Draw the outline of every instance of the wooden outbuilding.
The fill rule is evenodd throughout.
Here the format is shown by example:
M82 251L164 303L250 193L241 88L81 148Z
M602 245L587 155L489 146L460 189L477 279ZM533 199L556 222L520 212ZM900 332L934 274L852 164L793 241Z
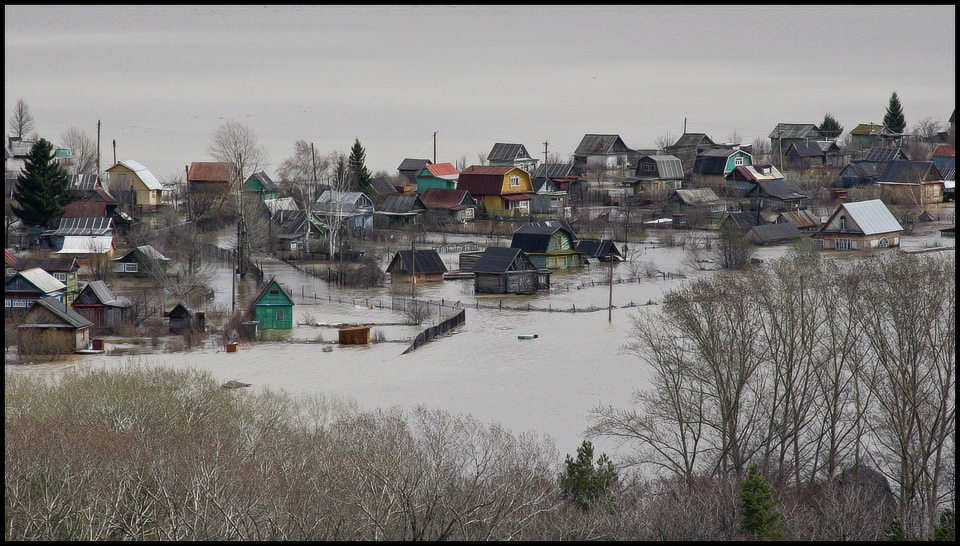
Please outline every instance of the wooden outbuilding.
M90 343L90 328L93 323L54 297L45 297L34 302L18 326L19 355L52 355L69 354L88 347Z
M251 312L260 330L291 330L293 326L293 310L294 302L292 296L271 276L261 287L251 304Z
M124 296L115 296L103 280L97 280L89 283L81 290L72 304L72 309L92 322L95 327L113 328L121 325L125 317L124 313L132 306L132 302Z
M496 247L487 247L472 268L476 293L529 294L542 290L550 290L550 271L538 269L524 252L518 248Z
M186 330L193 329L201 331L205 331L205 322L203 313L199 313L195 311L184 301L180 301L170 312L164 314L169 320L169 331L174 334L182 332Z
M358 327L354 327L340 328L338 332L339 334L339 343L343 345L352 345L369 344L371 337L371 326L360 326Z
M390 274L391 283L411 283L411 278L415 275L417 283L430 282L442 282L447 269L437 251L433 249L426 249L422 250L402 250L397 252L385 271Z

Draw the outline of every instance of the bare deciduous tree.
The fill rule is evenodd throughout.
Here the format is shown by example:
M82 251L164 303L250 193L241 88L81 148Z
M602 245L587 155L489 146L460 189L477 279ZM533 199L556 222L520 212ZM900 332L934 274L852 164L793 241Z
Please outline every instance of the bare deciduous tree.
M70 150L70 162L68 168L69 174L96 174L97 162L97 156L96 141L83 131L75 127L70 127L65 131L61 137L61 145Z
M677 141L677 137L673 133L669 132L658 137L655 141L655 145L658 150L663 151L672 146Z
M17 100L13 114L8 122L11 130L18 138L22 138L27 134L34 129L34 119L27 104L22 98Z
M212 136L212 141L208 151L211 157L219 161L231 163L234 167L236 180L232 183L237 184L243 183L246 176L258 171L267 164L267 154L265 148L259 145L256 134L246 125L234 120L225 120L217 127Z

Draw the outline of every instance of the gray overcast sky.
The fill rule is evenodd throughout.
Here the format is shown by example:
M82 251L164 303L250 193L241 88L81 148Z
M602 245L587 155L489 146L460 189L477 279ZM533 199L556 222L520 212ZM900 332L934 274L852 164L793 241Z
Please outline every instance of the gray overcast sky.
M222 119L237 119L253 129L269 153L271 175L299 138L315 144L318 152L347 151L357 137L366 148L368 168L393 173L404 157L433 158L433 132L437 130L437 162L455 162L464 156L471 165L496 142L523 143L532 155L542 158L543 142L566 159L585 133L617 133L633 148L653 147L658 136L688 129L724 142L736 130L747 144L768 134L778 122L820 123L828 111L848 130L863 122L881 122L892 90L900 96L909 127L925 117L945 122L955 107L955 6L344 6L288 7L172 6L5 6L5 124L19 97L29 104L39 135L56 143L66 128L77 126L95 138L97 119L101 120L102 169L113 164L112 140L117 141L117 158L138 160L160 178L181 173L191 161L210 161L207 150L212 132Z

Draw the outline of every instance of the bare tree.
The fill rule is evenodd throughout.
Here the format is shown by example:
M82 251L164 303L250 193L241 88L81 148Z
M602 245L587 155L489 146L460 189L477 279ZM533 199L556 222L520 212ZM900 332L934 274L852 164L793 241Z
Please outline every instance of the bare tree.
M720 227L715 254L715 261L722 269L741 269L747 265L754 252L754 248L739 227L730 222L723 222Z
M488 164L487 157L487 152L481 152L478 152L478 157L479 163L482 167Z
M770 144L768 139L763 137L757 137L753 142L751 146L752 154L757 163L765 163L770 161Z
M742 142L742 135L738 132L736 128L734 128L731 133L727 136L729 142L735 145L740 145Z
M218 161L231 163L234 167L236 179L233 184L241 184L247 176L259 170L267 164L267 156L265 148L259 145L256 134L246 125L234 120L224 120L213 133L212 142L208 150L209 155Z
M662 151L666 151L666 149L674 145L678 138L671 132L667 132L656 139L654 144L658 150Z
M65 131L61 137L61 145L70 150L71 159L69 164L68 171L71 174L96 174L97 162L97 152L95 140L83 131L75 127L70 127Z
M933 141L938 139L939 133L943 130L944 124L941 122L930 117L928 117L918 121L914 126L912 133L917 138L927 141Z
M28 104L21 98L17 102L14 108L14 112L9 121L10 130L19 138L23 138L26 133L27 134L34 129L34 119L30 111Z

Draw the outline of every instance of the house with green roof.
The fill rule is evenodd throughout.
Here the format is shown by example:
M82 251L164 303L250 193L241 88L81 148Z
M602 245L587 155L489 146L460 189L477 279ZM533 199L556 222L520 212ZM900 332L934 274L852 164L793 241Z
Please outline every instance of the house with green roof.
M259 171L249 176L242 186L243 191L252 194L260 195L262 199L276 199L277 195L278 187L274 181L263 171Z
M292 296L271 276L262 286L251 302L250 313L258 323L258 330L291 330L293 326L293 310L294 302Z

